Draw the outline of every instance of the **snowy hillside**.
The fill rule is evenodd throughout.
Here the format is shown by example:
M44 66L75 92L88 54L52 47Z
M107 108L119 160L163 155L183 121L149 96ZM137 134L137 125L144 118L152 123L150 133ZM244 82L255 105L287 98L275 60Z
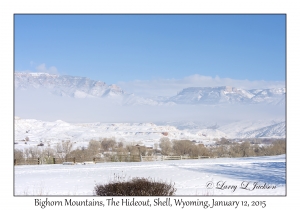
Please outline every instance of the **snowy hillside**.
M69 123L59 120L52 122L30 119L21 119L17 117L15 119L15 141L19 144L15 144L15 148L22 148L25 146L23 140L27 137L30 139L26 146L36 145L41 141L50 144L54 144L63 140L70 140L77 142L77 146L86 146L90 140L95 139L112 137L119 141L123 141L128 143L135 142L141 142L152 145L157 142L163 137L167 137L170 139L183 139L196 140L208 144L213 143L215 138L219 139L223 137L228 138L264 138L268 137L277 138L285 138L285 121L259 121L255 122L247 121L243 121L227 124L220 126L216 125L210 126L207 124L188 123L193 127L188 127L184 122L182 127L180 123L172 123L161 125L157 125L153 123Z
M280 122L280 123L268 126L255 130L254 130L247 132L240 133L239 137L246 138L253 138L266 137L279 138L283 136L285 136L286 129L285 128L285 124L284 122Z
M261 120L253 122L254 121L240 121L227 124L219 127L219 129L226 133L229 137L236 138L257 138L266 137L281 138L285 138L286 134L286 122L280 119L278 120Z

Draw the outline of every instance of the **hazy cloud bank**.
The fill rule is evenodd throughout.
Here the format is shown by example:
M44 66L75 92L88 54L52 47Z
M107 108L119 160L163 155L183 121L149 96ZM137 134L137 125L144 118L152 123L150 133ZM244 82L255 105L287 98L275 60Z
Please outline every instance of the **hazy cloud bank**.
M196 105L148 106L144 105L136 106L121 106L118 101L101 99L97 98L81 99L57 96L40 90L30 91L15 90L15 115L27 119L35 119L49 121L61 120L69 122L147 122L174 121L188 121L217 122L224 122L240 120L260 120L280 118L284 119L285 115L285 108L281 106L255 105L220 105L216 106Z

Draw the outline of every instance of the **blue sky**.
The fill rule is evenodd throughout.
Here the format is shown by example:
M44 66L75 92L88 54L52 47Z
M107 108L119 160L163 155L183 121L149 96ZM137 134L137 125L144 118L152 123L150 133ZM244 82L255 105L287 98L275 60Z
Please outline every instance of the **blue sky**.
M92 79L104 81L109 84L138 80L181 79L193 75L200 75L213 77L228 78L235 80L246 80L285 81L285 39L286 19L285 15L15 15L15 71L43 71L56 72L63 74L88 77Z

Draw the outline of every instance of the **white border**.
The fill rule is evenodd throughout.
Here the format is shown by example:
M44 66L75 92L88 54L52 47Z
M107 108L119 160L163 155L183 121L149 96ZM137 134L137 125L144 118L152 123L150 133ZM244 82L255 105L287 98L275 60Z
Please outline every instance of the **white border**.
M31 0L17 0L13 1L3 0L0 3L0 22L1 30L0 49L1 73L0 80L1 102L0 116L1 144L2 151L1 154L1 199L0 206L9 209L32 208L34 205L34 198L17 197L13 197L13 157L12 153L13 149L13 43L13 14L18 13L127 13L193 13L202 14L213 13L215 14L220 13L224 14L229 13L274 13L287 14L287 106L287 130L288 158L287 197L252 197L248 198L238 197L234 200L267 200L267 209L283 209L289 206L298 206L297 202L298 198L297 194L299 185L297 178L297 162L298 158L296 155L299 138L295 135L298 129L297 121L299 114L299 93L300 89L298 85L299 58L300 41L299 26L300 19L297 1L255 0L248 0L244 1L238 0L189 0L182 1L174 0L154 0L150 1L132 0L112 0L108 1L88 0L84 1L72 0L53 0L49 1ZM222 197L221 200L233 200L233 197ZM71 209L71 207L64 207L64 209ZM85 198L77 198L82 201Z

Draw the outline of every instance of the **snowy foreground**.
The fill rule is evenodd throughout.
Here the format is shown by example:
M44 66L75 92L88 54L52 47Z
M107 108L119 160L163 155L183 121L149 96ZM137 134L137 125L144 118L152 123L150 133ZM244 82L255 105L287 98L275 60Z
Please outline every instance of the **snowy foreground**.
M44 165L22 166L15 166L15 195L93 195L93 189L96 184L103 184L113 180L115 176L119 176L127 180L133 177L150 177L159 180L175 183L177 190L176 195L184 195L201 196L206 195L210 196L217 195L286 195L286 164L285 155L278 156L239 158L206 159L194 160L159 161L155 162L130 162L104 163L81 165Z

